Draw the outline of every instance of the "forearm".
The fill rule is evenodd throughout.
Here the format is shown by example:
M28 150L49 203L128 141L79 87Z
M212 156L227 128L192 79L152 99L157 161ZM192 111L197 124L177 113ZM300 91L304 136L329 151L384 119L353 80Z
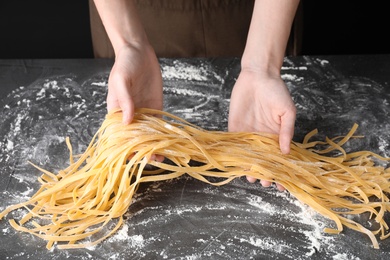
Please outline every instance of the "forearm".
M104 25L107 33L113 46L116 55L120 49L125 45L132 44L144 44L147 40L146 34L144 30L135 6L132 0L94 0L94 2Z
M243 68L259 69L260 70L278 74L282 65L289 36L299 0L256 0L246 45L242 60L242 64Z

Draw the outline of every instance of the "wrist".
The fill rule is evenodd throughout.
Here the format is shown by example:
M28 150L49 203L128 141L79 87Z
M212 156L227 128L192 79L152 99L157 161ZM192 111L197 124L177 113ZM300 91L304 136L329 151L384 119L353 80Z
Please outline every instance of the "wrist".
M150 44L146 36L146 35L143 37L139 37L139 35L136 37L122 37L123 34L119 34L118 37L112 37L111 41L116 57L120 52L122 50L127 48L131 48L140 49L147 48L151 45Z
M283 58L281 59L269 53L262 55L259 53L253 54L245 52L241 60L241 70L244 71L250 71L269 75L273 77L280 77L280 72L283 62Z

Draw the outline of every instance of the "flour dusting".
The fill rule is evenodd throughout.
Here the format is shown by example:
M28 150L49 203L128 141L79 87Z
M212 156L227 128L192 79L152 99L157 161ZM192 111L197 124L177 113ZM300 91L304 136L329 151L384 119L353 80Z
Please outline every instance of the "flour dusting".
M224 83L224 79L219 75L212 69L211 70L210 65L205 63L201 64L194 65L183 61L175 60L172 65L166 65L161 68L162 74L163 79L168 80L175 80L198 81L206 81L217 80L221 83Z
M282 74L281 77L283 80L293 81L296 82L302 81L305 79L302 77L298 77L297 75L291 74Z

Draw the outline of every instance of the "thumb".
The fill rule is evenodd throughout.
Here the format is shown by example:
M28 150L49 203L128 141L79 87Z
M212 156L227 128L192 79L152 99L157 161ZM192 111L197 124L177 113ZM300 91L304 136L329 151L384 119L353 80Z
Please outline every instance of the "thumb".
M125 94L120 96L120 98L118 98L119 107L121 108L122 112L122 120L123 124L127 124L126 125L131 123L134 117L135 110L134 105L134 103L131 97L128 93Z
M295 116L295 112L291 111L293 112L286 112L281 118L281 126L279 136L279 144L282 154L289 154L290 152L290 145L294 134Z
M110 111L116 109L121 109L123 114L122 119L123 124L129 124L133 120L134 114L134 103L132 98L126 85L125 80L116 80L114 83L109 82L109 88L107 98L107 110ZM110 83L113 84L116 86L110 86Z

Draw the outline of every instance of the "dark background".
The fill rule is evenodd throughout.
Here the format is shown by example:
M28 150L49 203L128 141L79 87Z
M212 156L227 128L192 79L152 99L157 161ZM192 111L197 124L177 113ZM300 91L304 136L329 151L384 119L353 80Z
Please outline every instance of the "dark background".
M67 0L63 1L49 0L0 0L0 59L11 58L92 58L93 56L89 20L88 0Z
M89 21L88 0L78 0L56 1L50 0L2 0L0 4L0 59L12 58L93 58ZM390 53L390 42L388 35L390 22L388 9L385 1L368 1L302 0L303 18L302 55L355 54L379 54Z
M389 10L385 1L371 1L313 0L303 0L303 16L304 20L302 44L302 54L312 55L345 54L383 54L390 53L390 41L388 36L390 27Z

